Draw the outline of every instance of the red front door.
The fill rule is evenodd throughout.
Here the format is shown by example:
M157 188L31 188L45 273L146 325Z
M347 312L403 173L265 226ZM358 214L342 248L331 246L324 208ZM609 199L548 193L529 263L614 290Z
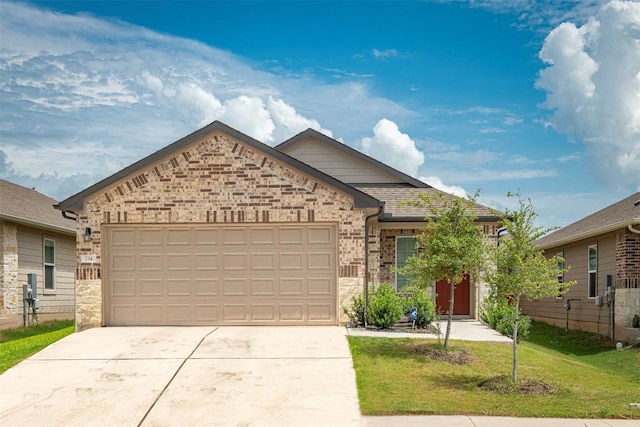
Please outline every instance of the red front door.
M470 315L470 283L469 276L465 276L462 281L455 286L454 293L454 304L453 315ZM448 314L449 308L450 285L446 280L442 280L436 283L436 291L437 295L436 300L436 307L439 313Z

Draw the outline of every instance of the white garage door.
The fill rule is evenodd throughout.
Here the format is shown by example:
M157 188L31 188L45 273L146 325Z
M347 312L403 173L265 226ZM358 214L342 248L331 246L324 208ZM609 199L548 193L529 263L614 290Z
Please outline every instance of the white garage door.
M103 227L103 258L105 262L105 312L107 325L278 325L337 325L337 236L335 224L255 225L241 225L212 227L208 225L171 225L154 226L138 225L111 225Z

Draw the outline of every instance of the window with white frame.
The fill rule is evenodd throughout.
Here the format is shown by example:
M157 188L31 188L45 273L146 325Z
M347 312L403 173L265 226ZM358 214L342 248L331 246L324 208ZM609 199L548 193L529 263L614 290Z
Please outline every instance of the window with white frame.
M588 247L588 298L595 298L597 294L597 268L598 264L597 245L593 245Z
M55 241L50 239L44 239L44 254L43 258L44 270L44 290L55 290Z
M417 238L413 236L396 236L396 289L399 290L409 285L412 278L412 276L408 274L403 274L398 271L397 270L405 266L409 258L417 254Z
M564 281L564 261L563 252L560 252L556 254L556 259L558 271L557 279L559 286L558 285L559 291L561 293L564 289L563 285ZM558 299L562 299L563 297L564 296L560 293L555 297Z

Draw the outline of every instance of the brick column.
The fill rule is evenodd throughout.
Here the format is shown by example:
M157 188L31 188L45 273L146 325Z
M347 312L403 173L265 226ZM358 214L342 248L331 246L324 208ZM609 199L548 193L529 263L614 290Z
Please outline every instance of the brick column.
M17 231L17 225L1 221L0 222L0 317L8 318L19 314L19 306L22 291L18 282L18 254Z

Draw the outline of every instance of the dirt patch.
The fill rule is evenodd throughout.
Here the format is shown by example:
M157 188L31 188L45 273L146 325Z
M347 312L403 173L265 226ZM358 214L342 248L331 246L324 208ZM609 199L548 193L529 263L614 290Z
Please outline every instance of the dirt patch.
M517 394L540 395L544 395L553 394L556 390L556 389L544 381L531 378L526 378L520 379L517 383L513 383L510 376L504 375L503 375L479 382L478 387L486 391L502 394Z
M464 349L460 350L453 350L447 351L440 349L434 349L427 345L419 345L415 347L415 352L431 360L443 361L444 362L456 365L467 365L473 363L474 359L470 353Z

